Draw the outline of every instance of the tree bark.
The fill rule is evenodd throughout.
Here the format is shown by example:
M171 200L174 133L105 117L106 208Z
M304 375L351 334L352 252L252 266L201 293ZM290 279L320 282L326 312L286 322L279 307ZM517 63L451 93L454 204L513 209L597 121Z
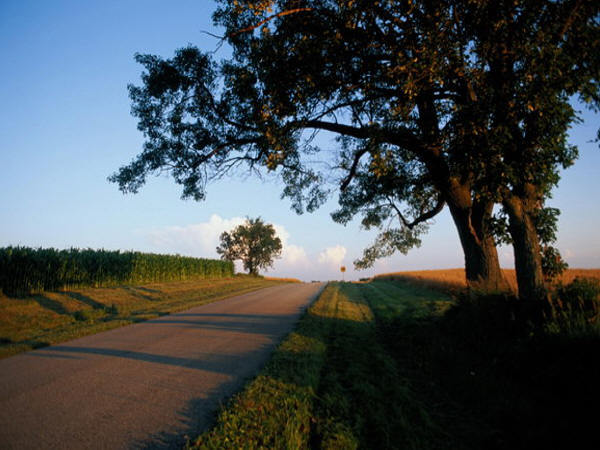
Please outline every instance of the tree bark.
M497 249L493 237L487 227L488 220L491 216L493 209L493 202L477 203L472 202L469 188L456 184L447 197L447 202L459 236L465 259L465 271L468 290L472 294L487 294L509 291L509 286L505 279L499 263Z
M248 270L248 274L252 276L254 276L258 275L258 271L252 259L247 259L245 262L245 268Z
M542 270L542 258L538 234L534 220L535 213L538 208L538 203L530 187L523 196L512 195L502 202L509 219L509 230L513 243L519 298L526 301L543 300L547 293Z
M487 233L471 221L471 211L450 206L450 211L456 226L465 258L465 272L468 289L471 294L488 294L508 291L509 287L500 267L496 246L492 236Z

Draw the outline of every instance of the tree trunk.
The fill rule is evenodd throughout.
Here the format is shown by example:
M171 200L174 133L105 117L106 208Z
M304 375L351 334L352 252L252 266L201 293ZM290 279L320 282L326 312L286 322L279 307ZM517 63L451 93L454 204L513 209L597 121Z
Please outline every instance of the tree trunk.
M472 221L472 213L471 209L465 209L450 205L450 211L457 229L465 258L465 270L468 289L471 294L487 294L508 291L509 287L503 275L499 262L496 246L492 236L479 224Z
M465 269L467 285L471 294L487 294L508 291L509 287L503 275L499 262L497 250L493 237L488 229L488 221L491 217L494 206L493 202L472 202L469 186L462 185L455 181L446 198L452 216L458 232L465 258Z
M248 271L248 274L252 276L256 276L258 275L258 271L253 260L251 259L247 259L245 262L245 267Z
M509 219L509 232L512 238L514 250L515 264L519 295L522 300L531 301L544 299L547 293L542 270L542 258L538 234L535 226L534 215L538 207L535 199L532 194L521 197L514 195L503 201L503 205Z

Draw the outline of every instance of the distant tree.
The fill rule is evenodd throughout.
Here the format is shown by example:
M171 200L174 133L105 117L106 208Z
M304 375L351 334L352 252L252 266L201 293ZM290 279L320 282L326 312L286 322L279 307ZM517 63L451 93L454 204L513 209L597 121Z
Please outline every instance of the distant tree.
M340 194L340 208L332 217L341 224L361 215L363 226L382 230L356 266L367 267L378 258L419 245L431 219L447 206L456 226L465 257L466 276L470 288L489 292L506 286L499 264L495 240L503 239L514 244L519 291L523 298L538 298L543 289L542 253L548 229L555 229L556 215L543 206L558 178L559 169L572 164L577 152L565 142L568 127L577 117L568 100L575 94L597 107L600 42L598 22L600 3L596 0L455 0L437 1L222 0L215 16L233 50L232 58L217 65L212 56L191 46L178 50L172 60L141 54L136 58L145 68L141 87L129 86L134 112L147 139L142 154L110 178L125 192L136 192L151 172L169 171L183 187L183 196L204 199L206 183L232 172L245 163L250 170L278 171L285 184L283 195L289 197L296 212L315 210L332 192L326 181L333 177ZM339 148L324 171L314 164L316 130L337 134ZM493 218L494 205L503 206L502 215Z
M280 257L282 249L282 244L280 238L276 236L275 228L270 224L265 224L260 217L253 219L248 218L244 224L238 226L230 232L223 232L220 237L220 244L216 249L218 254L220 254L222 259L231 261L242 260L244 268L251 275L258 275L259 268L267 268L272 266L274 259Z

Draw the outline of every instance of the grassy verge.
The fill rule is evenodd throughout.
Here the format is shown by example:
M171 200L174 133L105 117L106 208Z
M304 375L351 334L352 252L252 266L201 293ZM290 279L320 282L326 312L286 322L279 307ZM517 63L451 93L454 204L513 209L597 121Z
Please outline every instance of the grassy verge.
M110 288L88 288L76 289L63 292L49 292L21 298L0 297L0 357L5 357L10 355L137 322L186 309L195 306L285 282L274 279L269 280L239 275L231 278L150 284L139 286L126 286Z
M296 329L281 345L262 373L219 414L217 425L189 445L193 448L288 448L342 449L363 448L454 449L597 448L595 413L600 397L596 384L600 374L598 333L533 332L511 318L512 310L505 297L481 299L485 304L458 304L446 294L413 283L378 280L363 284L331 283L301 320Z
M380 337L415 396L428 412L434 423L446 433L445 448L499 449L536 448L597 448L595 409L600 399L597 384L600 368L597 356L600 345L598 328L588 322L585 327L556 329L553 317L540 326L519 318L519 303L509 296L491 296L469 301L465 299L456 302L405 301L415 296L411 292L419 287L411 283L374 282L364 286L365 293L377 319Z
M220 413L216 426L191 444L191 448L397 448L423 448L443 441L444 435L431 420L427 411L414 396L400 375L395 362L380 341L376 321L359 285L334 283L329 285L300 321L295 331L281 344L261 374Z

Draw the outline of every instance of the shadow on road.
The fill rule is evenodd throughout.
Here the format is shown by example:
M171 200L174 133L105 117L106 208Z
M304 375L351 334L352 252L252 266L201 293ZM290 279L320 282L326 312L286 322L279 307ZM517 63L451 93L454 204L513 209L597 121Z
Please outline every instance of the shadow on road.
M62 353L71 354L84 354L105 356L123 358L157 364L168 365L231 375L233 372L227 369L232 366L234 361L246 355L244 354L238 354L225 356L212 354L202 354L195 358L178 357L110 348L102 348L70 346L59 346L48 347L43 353L30 354L33 356L50 357L54 356L59 358L63 357ZM58 352L54 355L48 352Z
M281 324L292 321L299 315L296 313L284 315L250 314L220 314L180 313L174 314L166 314L159 318L143 321L144 326L169 326L189 328L197 328L198 330L223 331L234 333L258 334L270 337L277 335L281 332ZM131 321L136 321L136 317L128 317ZM193 320L198 317L199 320ZM201 320L203 318L207 320Z

